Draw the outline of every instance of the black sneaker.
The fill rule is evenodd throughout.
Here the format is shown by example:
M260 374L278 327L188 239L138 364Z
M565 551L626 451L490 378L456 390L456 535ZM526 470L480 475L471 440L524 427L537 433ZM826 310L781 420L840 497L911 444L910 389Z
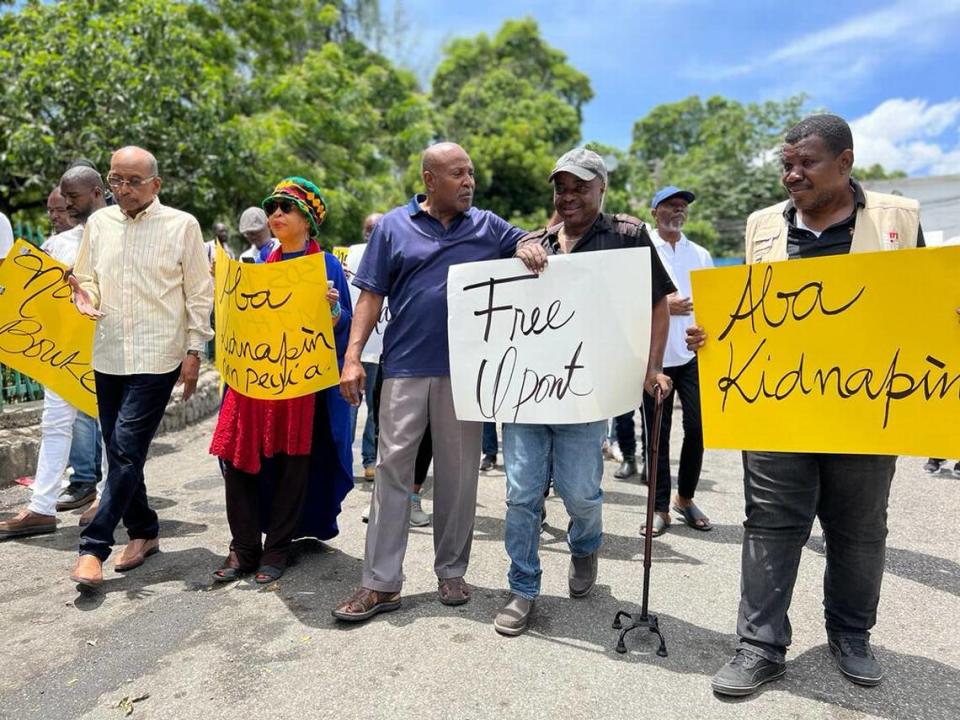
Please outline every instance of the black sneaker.
M60 494L56 506L56 511L62 511L74 509L81 507L90 503L96 498L96 488L94 484L78 484L70 483Z
M480 471L487 471L495 469L496 463L496 455L483 455L480 466Z
M748 649L739 648L734 658L720 669L713 677L711 682L714 692L722 695L738 697L752 694L763 684L781 678L785 673L786 665L782 662L778 663L771 661Z
M945 463L945 459L929 458L923 466L923 470L927 473L933 475L939 473L942 465Z
M832 633L828 637L830 651L834 657L840 672L855 684L866 686L874 686L880 683L882 679L882 668L872 652L867 634Z

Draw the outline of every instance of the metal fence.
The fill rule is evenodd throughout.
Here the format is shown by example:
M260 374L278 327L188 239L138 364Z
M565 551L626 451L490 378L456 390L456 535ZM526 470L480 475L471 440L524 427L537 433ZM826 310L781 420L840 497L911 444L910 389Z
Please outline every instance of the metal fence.
M41 384L15 370L0 363L0 407L4 404L27 402L43 398L43 388ZM15 238L24 240L38 247L45 241L46 237L41 229L29 223L15 221L13 225Z

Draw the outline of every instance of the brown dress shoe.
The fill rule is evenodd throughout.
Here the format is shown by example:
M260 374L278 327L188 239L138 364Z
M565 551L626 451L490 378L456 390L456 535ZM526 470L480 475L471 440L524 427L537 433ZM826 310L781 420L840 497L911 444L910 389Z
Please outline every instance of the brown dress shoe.
M85 554L79 556L75 567L70 579L79 585L92 588L98 587L103 584L102 563L95 555Z
M85 527L91 523L98 510L99 504L99 499L97 499L80 515L78 525L81 527Z
M0 522L0 539L29 536L54 532L57 527L56 516L44 515L25 509L12 519Z
M132 539L129 543L118 556L115 563L115 572L123 572L131 570L143 564L146 558L159 552L159 538L151 539Z

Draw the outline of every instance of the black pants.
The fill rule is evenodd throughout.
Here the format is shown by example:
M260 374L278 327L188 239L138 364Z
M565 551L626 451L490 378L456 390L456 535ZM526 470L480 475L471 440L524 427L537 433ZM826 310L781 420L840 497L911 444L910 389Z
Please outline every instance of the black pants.
M224 463L226 510L232 537L230 548L236 554L240 567L245 570L252 570L261 565L285 567L291 543L300 523L308 487L309 456L292 456L281 454L274 457L274 472L271 477L272 494L266 538L261 545L261 497L260 476L238 470L229 463Z
M625 461L631 459L636 460L636 426L634 418L635 411L634 410L614 418L614 428L618 445ZM641 422L641 428L642 454L645 455L646 451L646 429Z
M775 662L782 662L793 635L788 613L802 553L815 517L819 517L825 540L824 613L827 631L865 634L875 625L884 566L888 498L897 463L894 456L755 452L743 452L746 511L742 551L741 596L737 627L741 647L746 647Z
M99 417L108 456L108 473L98 510L92 521L81 533L79 554L91 554L103 561L107 559L114 543L114 532L121 519L131 539L153 539L159 535L158 515L149 507L143 473L149 447L162 419L173 388L181 372L178 367L166 374L111 375L95 372Z
M670 471L670 438L675 395L680 397L683 416L682 422L684 434L678 470L678 495L690 499L694 497L701 473L704 449L699 387L697 359L693 359L684 365L664 369L664 373L673 380L674 390L663 401L658 463L655 508L656 512L668 512L669 508L672 481ZM644 399L644 411L647 429L652 433L655 410L655 399L646 393Z

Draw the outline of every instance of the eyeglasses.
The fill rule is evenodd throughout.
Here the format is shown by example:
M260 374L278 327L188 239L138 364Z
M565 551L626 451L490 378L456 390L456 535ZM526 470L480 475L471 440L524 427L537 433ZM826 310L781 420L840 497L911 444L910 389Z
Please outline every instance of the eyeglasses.
M126 184L131 190L135 190L141 187L151 180L158 176L154 175L142 179L138 178L126 179L116 176L108 175L107 180L108 186L115 190L119 190Z
M273 215L278 208L280 209L283 214L290 214L295 209L299 210L298 206L291 200L284 199L280 200L271 200L266 201L263 205L264 211L268 217Z

